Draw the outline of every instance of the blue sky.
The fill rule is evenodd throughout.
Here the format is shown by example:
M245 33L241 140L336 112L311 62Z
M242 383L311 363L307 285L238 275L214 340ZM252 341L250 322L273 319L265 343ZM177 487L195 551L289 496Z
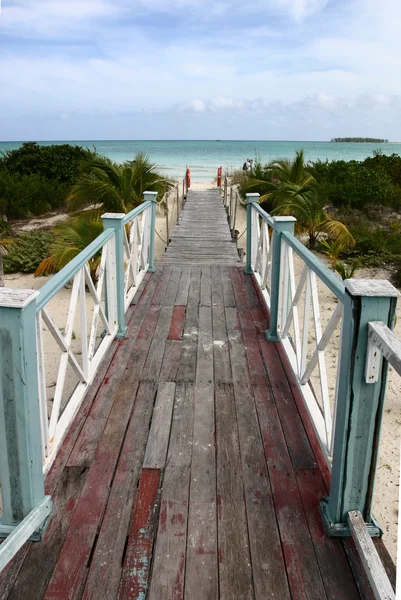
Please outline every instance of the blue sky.
M323 140L346 135L377 136L401 142L401 3L397 0L256 0L248 3L238 0L3 0L0 24L0 140L43 139L252 139Z

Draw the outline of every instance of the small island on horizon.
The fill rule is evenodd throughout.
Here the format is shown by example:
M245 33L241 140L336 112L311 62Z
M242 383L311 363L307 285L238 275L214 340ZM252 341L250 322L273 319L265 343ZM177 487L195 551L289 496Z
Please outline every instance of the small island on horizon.
M331 142L338 142L359 143L388 143L388 139L373 138L367 137L340 137L338 138L333 138L332 137Z

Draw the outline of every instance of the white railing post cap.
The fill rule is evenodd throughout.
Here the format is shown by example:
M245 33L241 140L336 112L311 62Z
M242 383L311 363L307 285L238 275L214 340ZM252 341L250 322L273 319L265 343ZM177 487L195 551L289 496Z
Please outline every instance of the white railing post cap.
M291 216L275 216L274 215L273 220L278 223L283 222L296 222L297 220L295 217Z
M145 200L149 200L155 202L156 202L157 192L155 191L145 191L144 193L143 191L144 198Z
M376 280L354 279L348 279L344 281L346 289L350 295L355 296L382 297L400 297L400 292L387 280Z
M247 204L251 202L259 202L260 194L258 193L246 193L245 195L246 199L245 201Z
M26 289L22 289L0 288L0 307L9 308L14 308L23 309L33 301L39 294L39 290Z
M126 215L123 213L106 213L101 216L102 219L114 219L119 220L124 219Z

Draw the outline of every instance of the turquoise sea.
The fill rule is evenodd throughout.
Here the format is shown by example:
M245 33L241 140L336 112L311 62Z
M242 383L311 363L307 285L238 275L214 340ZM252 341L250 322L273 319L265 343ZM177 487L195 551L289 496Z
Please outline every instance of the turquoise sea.
M183 177L187 165L191 169L191 181L212 181L215 177L219 166L228 171L241 168L245 160L249 157L253 159L257 156L264 162L279 158L293 157L296 150L303 148L307 160L353 160L361 160L372 155L373 150L379 149L386 154L396 153L401 155L401 143L347 143L287 141L146 141L131 141L78 141L38 142L44 145L65 143L76 144L95 149L101 154L109 157L115 161L122 162L133 158L138 151L143 151L156 163L163 172L174 178L179 179ZM18 148L22 142L0 142L0 151L8 149Z

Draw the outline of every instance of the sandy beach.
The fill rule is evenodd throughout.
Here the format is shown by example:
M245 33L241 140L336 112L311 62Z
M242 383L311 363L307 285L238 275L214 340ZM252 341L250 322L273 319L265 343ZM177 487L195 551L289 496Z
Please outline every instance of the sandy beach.
M374 514L385 533L385 541L392 558L396 560L400 447L401 433L401 406L399 400L401 396L401 378L390 368L380 449L374 500ZM56 382L60 353L52 337L45 330L44 337L48 395L50 408ZM49 309L58 326L62 328L65 324L70 298L70 289L64 287L50 303ZM326 352L326 359L330 391L334 398L339 337L339 329L335 334ZM5 286L13 288L23 288L38 289L49 279L44 277L36 278L32 275L13 274L5 276ZM167 237L166 216L162 208L158 206L156 222L155 255L156 260L161 260L165 250ZM319 284L319 298L323 329L331 316L336 305L336 300L333 295L323 284ZM360 269L356 274L356 278L371 279L389 279L391 273L384 269ZM246 226L246 210L241 206L237 218L237 227L240 237L238 246L246 249L246 233L242 235ZM169 230L172 230L176 222L177 203L174 197L169 203ZM191 189L199 190L215 188L217 184L208 182L192 182ZM401 307L399 302L397 313L396 334L401 338ZM75 388L76 380L70 372L66 394L70 393ZM296 278L299 277L302 267L301 261L296 261ZM79 353L80 340L78 333L74 342L74 349ZM88 319L94 307L88 302ZM328 264L327 257L319 254L319 258ZM79 332L79 315L76 322L76 331ZM36 227L38 223L28 223L27 227L31 226ZM312 379L316 389L317 379ZM314 348L310 344L310 352Z

